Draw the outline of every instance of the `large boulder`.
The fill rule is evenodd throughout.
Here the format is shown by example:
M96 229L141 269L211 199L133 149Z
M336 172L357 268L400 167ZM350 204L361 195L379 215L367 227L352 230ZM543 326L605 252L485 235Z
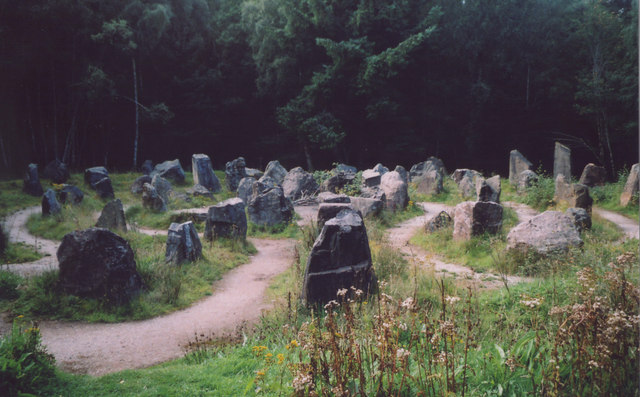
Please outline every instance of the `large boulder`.
M467 201L457 205L454 210L454 223L453 240L468 240L473 236L480 235L484 233L497 234L502 227L503 209L501 205L494 202L475 202Z
M210 190L203 186L199 184L195 184L194 186L185 190L185 193L188 198L191 197L205 197L210 199L214 198L213 194Z
M112 230L118 230L123 232L127 232L127 227L123 205L119 198L109 202L105 205L97 222L96 227Z
M384 192L386 197L385 208L394 211L403 209L407 206L409 201L408 186L397 171L392 171L384 174L381 179L380 187Z
M220 192L222 189L220 182L214 172L210 158L205 154L192 154L192 165L193 181L194 185L200 184L211 191L211 192L216 193Z
M52 189L48 189L43 195L41 205L42 203L42 215L45 216L53 215L57 214L61 212L62 208L60 204L57 199L56 194Z
M474 178L469 175L465 175L458 184L458 191L461 197L466 198L471 198L477 195L476 186L476 181L478 177Z
M565 202L571 207L585 208L590 214L593 200L590 196L588 187L577 183L575 184L568 182L563 174L559 174L556 178L555 183L555 200L558 202Z
M464 178L469 178L475 185L476 178L481 177L483 177L481 173L475 170L467 169L456 169L453 173L451 177L458 186Z
M107 229L97 228L92 228L75 232L65 235L57 251L57 256L59 263L59 284L68 293L80 296L101 299L106 299L110 302L121 304L129 301L139 293L143 286L142 279L137 271L133 252L127 241Z
M554 178L557 178L558 175L563 175L567 180L571 180L571 149L568 147L558 142L555 143L554 158Z
M585 185L589 187L599 186L603 186L605 184L607 175L605 167L597 166L593 163L589 163L584 168L580 178L579 183Z
M282 185L286 176L288 172L279 162L278 160L273 160L268 163L263 176L268 176L274 179L278 184Z
M130 190L132 194L136 194L137 195L142 194L142 188L145 183L152 183L152 178L148 175L143 175L139 177L133 182Z
M318 194L318 202L321 203L350 203L351 201L349 197L347 195L343 194L337 194L329 192L323 192Z
M58 198L61 203L69 203L75 205L79 204L83 201L84 195L83 191L77 187L72 185L64 185L62 189L58 192Z
M320 190L335 193L337 193L341 190L346 186L354 181L356 174L350 173L338 172L326 180L322 184Z
M95 166L97 167L86 168L84 174L84 179L85 183L89 185L93 188L93 185L98 182L105 178L110 177L106 168L101 166Z
M480 177L476 179L476 185L477 201L489 201L498 203L500 202L501 186L500 175L495 176L487 179Z
M510 231L507 237L507 249L526 251L532 250L540 254L547 254L555 252L566 252L571 246L582 246L582 241L572 219L568 216L558 211L547 211L534 217L528 221L519 224Z
M356 174L358 171L356 167L340 163L341 164L337 164L335 168L336 172L341 172L349 174Z
M371 169L375 172L377 172L381 175L383 175L390 171L389 170L389 169L380 163L378 163Z
M192 220L181 224L175 223L171 223L168 231L165 256L165 261L175 265L179 265L186 261L193 262L199 259L202 255L202 245L195 227Z
M509 169L509 182L513 185L518 184L520 175L524 171L529 170L532 164L528 159L517 150L513 150L510 152Z
M380 200L384 203L385 201L386 203L386 195L384 191L378 186L374 186L376 187L365 187L361 188L361 191L359 196L365 198L370 198Z
M44 168L43 175L46 178L51 179L52 182L58 184L64 184L68 180L70 176L68 168L66 164L57 159L52 161Z
M256 225L265 226L274 226L278 224L287 223L292 220L294 212L294 208L291 202L284 194L283 188L279 186L269 187L265 191L260 191L260 182L254 185L254 191L248 203L248 210L249 220Z
M353 209L359 212L365 218L369 216L374 216L379 215L384 208L385 202L381 199L361 197L349 197Z
M321 203L318 208L317 217L317 222L318 230L322 230L323 226L328 220L333 218L337 216L342 210L349 209L353 209L350 203Z
M91 186L97 193L101 198L106 199L115 197L113 188L109 177L106 177L92 184Z
M305 171L300 167L296 167L289 171L284 180L282 186L285 196L290 199L295 201L303 197L311 196L317 193L319 188L312 174Z
M157 192L162 198L167 205L171 196L173 192L173 187L169 181L161 176L157 174L153 176L151 184L153 185Z
M429 195L435 195L441 193L443 190L443 176L436 170L431 170L413 179L416 185L416 191L419 193Z
M435 170L442 175L446 175L446 170L443 161L435 157L430 156L427 160L416 164L412 166L409 172L409 177L410 181L414 181L414 179L419 177L427 172Z
M521 193L525 192L529 188L533 186L537 183L539 179L538 175L534 172L530 170L525 170L519 174L517 184L517 191Z
M342 211L335 217L326 222L315 242L307 260L302 293L302 298L309 304L325 303L331 300L337 299L336 293L340 289L348 289L354 287L367 293L373 288L375 280L367 233L363 220L357 212L353 210L347 209Z
M142 201L143 207L151 210L155 212L163 212L167 211L166 203L163 199L158 193L155 187L152 184L146 183L143 186Z
M185 176L184 171L178 158L173 160L168 160L156 165L151 175L153 177L157 175L166 179L168 179L176 183L181 184L185 182Z
M453 222L451 217L446 211L442 211L428 221L425 225L425 230L430 233L432 233L436 231L450 226Z
M368 169L362 172L362 178L363 186L366 187L376 187L380 185L381 179L381 175L380 173L370 169Z
M247 177L251 177L257 179L258 179L265 175L264 174L261 170L247 167L245 167L245 172L247 176Z
M205 227L204 238L209 241L219 237L230 238L238 238L245 239L247 231L247 220L245 210L245 205L243 200L239 198L231 198L209 208L207 215L206 223Z
M591 229L592 223L591 217L589 213L583 208L568 208L564 213L571 218L575 226L579 233L583 232L582 231Z
M246 170L246 163L244 157L240 157L230 162L227 162L225 166L225 182L227 187L230 192L235 192L241 179L247 177Z
M238 198L240 198L247 205L252 194L252 187L256 180L251 177L246 177L241 179L238 185L236 193Z
M404 182L408 184L410 182L410 178L409 173L403 166L399 165L397 165L394 170L395 171L399 173L402 178Z
M7 243L7 237L4 232L2 228L2 224L0 222L0 256L3 256L6 249Z
M146 160L142 163L141 168L141 172L145 175L150 175L153 171L154 168L153 163L151 160Z
M620 198L620 202L621 206L625 207L633 202L637 202L637 198L639 190L640 180L640 164L637 163L633 165L629 174L622 193Z
M39 177L38 172L37 164L29 164L27 168L23 182L23 191L28 194L33 196L40 197L43 193L43 189L41 185Z

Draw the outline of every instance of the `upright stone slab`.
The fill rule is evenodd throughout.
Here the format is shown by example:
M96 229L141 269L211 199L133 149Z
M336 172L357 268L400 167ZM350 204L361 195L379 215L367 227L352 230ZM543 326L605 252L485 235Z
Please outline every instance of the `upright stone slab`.
M225 182L228 190L232 192L236 192L239 183L241 179L247 177L246 170L246 163L244 157L240 157L230 162L227 162L225 166Z
M454 210L454 223L453 240L468 240L473 236L480 235L484 233L497 234L502 227L503 209L501 205L494 202L475 202L467 201L457 205Z
M105 177L91 185L92 187L102 199L114 198L115 196L111 181L109 177Z
M442 175L446 175L446 171L443 161L435 157L431 156L427 160L413 165L409 172L409 180L412 181L427 172L434 170Z
M38 172L38 168L37 164L29 164L27 168L23 182L23 191L28 194L33 196L40 197L43 193L43 189L40 182Z
M468 175L465 175L458 184L458 192L462 198L471 198L476 196L476 184L475 179Z
M585 185L589 187L602 186L605 184L607 175L605 167L597 166L593 163L589 163L584 168L580 178L579 183Z
M153 177L157 175L166 179L173 181L174 183L181 184L185 182L185 176L184 171L178 158L173 160L168 160L156 165L151 175Z
M109 177L108 171L105 167L101 166L95 166L97 167L86 168L84 174L84 179L85 183L89 185L93 188L94 184L105 178Z
M354 287L368 293L373 287L375 280L366 228L359 214L353 210L346 209L342 211L334 218L328 220L317 238L309 255L305 272L302 294L302 298L309 304L321 304L337 299L336 293L340 289L349 289Z
M4 232L2 228L2 224L0 222L0 256L4 255L5 249L6 251L7 241L7 237Z
M409 201L408 186L403 180L399 173L392 171L384 174L381 179L380 187L384 192L386 196L385 208L394 211L403 209L407 206Z
M127 227L124 210L122 203L120 199L116 199L109 202L105 205L97 222L96 227L109 229L110 230L118 230L123 232L127 232Z
M132 194L134 194L138 195L142 194L142 188L145 183L152 183L152 178L148 175L143 175L139 177L133 182L130 190Z
M192 220L181 224L175 223L171 223L168 231L165 256L165 261L175 265L179 265L186 261L193 262L202 257L202 246L194 225Z
M583 208L572 208L568 208L564 213L572 219L575 226L579 233L585 230L591 229L592 225L591 217L587 211Z
M142 163L141 168L141 172L145 175L149 176L152 173L154 168L153 163L151 160L146 160Z
M337 216L340 212L346 209L353 209L350 203L321 203L318 208L317 219L317 224L318 230L322 230L323 226L328 220L333 218Z
M481 177L476 179L476 185L477 201L482 201L493 202L500 203L501 185L500 177L497 175L488 179Z
M520 194L524 192L529 188L533 186L537 183L539 179L537 174L530 170L525 170L519 174L517 185L517 190Z
M171 195L173 191L173 187L169 181L159 175L154 175L151 184L153 185L157 192L162 198L165 203L168 204Z
M639 191L640 179L640 164L639 163L633 165L630 172L626 182L622 193L620 198L620 202L621 206L625 207L636 200Z
M526 252L532 250L540 254L548 254L556 252L566 252L571 247L582 246L582 241L572 219L568 216L558 211L546 211L525 222L520 223L510 231L507 237L507 250L516 250Z
M381 179L381 175L380 173L370 169L366 169L368 170L363 171L362 176L363 185L366 187L375 187L380 185Z
M152 184L146 183L143 186L142 201L143 207L151 210L155 212L166 212L167 210L166 204L162 197L158 193L155 187Z
M248 213L250 221L257 225L264 226L274 226L278 224L286 223L290 222L293 217L294 209L293 205L289 199L284 194L282 187L278 186L272 187L267 187L265 191L255 190L259 187L260 181L254 184L254 192L248 203Z
M56 193L52 189L48 189L43 195L42 200L42 216L46 216L53 215L60 213L62 208L56 197Z
M303 197L311 196L317 194L319 187L312 174L305 171L300 167L297 167L290 170L284 180L282 186L285 196L291 200L295 201Z
M45 168L43 174L45 178L49 178L53 183L60 184L66 183L70 176L67 165L59 160L56 159L50 162Z
M247 205L252 194L252 186L256 180L251 177L246 177L241 179L238 185L236 193L238 198L240 198Z
M583 208L590 213L593 202L593 200L590 196L588 187L579 183L573 184L567 181L563 174L559 174L555 181L555 195L554 199L558 202L564 202L568 203L570 207L574 207Z
M380 214L384 208L385 201L376 198L356 197L350 197L350 201L353 208L358 212L365 218L371 216L376 216Z
M414 178L414 182L416 183L416 191L419 193L429 195L435 195L441 193L443 190L443 177L437 170L432 170L425 173L418 177Z
M268 176L274 179L278 184L282 185L286 176L288 172L279 162L278 160L273 160L268 163L263 176Z
M59 201L62 203L69 203L75 205L79 204L83 201L84 195L83 191L77 187L72 185L64 185L58 194Z
M517 150L513 150L510 152L509 169L509 182L513 185L517 185L519 176L523 171L530 170L532 163L528 159Z
M204 238L210 241L216 238L222 237L227 238L238 238L245 239L247 231L247 221L245 211L245 206L243 200L239 198L231 198L209 208L205 227Z
M397 165L394 170L395 171L399 173L402 178L404 182L408 184L410 182L409 173L403 166L399 165Z
M59 263L59 285L68 293L84 297L103 299L119 304L128 302L139 293L143 286L142 278L137 271L133 251L126 240L106 229L98 228L91 228L86 230L76 231L65 235L57 251L57 256Z
M216 193L220 192L222 188L218 179L213 170L211 160L206 154L192 154L192 168L194 185L200 184L211 191L211 192Z
M558 142L555 143L554 160L554 178L561 174L569 181L571 180L571 150L566 146Z

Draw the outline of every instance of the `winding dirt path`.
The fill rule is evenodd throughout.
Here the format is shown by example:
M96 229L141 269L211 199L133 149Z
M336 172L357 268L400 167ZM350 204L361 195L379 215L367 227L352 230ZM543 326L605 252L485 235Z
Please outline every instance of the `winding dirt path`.
M639 239L640 234L638 221L635 221L625 216L618 214L614 212L594 207L592 210L594 214L595 214L613 223L619 227L623 232L627 238L635 239Z

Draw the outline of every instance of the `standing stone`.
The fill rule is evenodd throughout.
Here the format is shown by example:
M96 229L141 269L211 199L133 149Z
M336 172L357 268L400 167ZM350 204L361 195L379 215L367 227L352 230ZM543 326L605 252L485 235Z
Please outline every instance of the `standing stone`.
M249 220L256 225L265 226L273 226L285 223L289 223L293 217L294 209L293 205L289 199L284 194L283 188L279 186L271 187L264 191L257 190L259 182L254 183L254 192L249 200L248 209Z
M285 196L290 199L295 201L303 197L306 197L314 195L318 192L319 187L313 176L305 171L300 167L296 167L289 171L283 182L282 186Z
M319 194L318 195L318 202L321 203L350 203L350 198L344 194L337 194L329 192L323 192Z
M539 181L538 175L534 172L530 170L525 170L519 174L518 178L517 187L517 191L521 193L525 192L529 188L535 185Z
M158 193L155 187L148 183L144 183L143 188L142 199L143 207L151 210L157 212L165 212L167 209L166 204L162 198Z
M568 203L570 207L577 207L586 209L590 214L593 200L590 196L588 187L579 183L573 184L567 181L563 174L559 174L556 178L555 183L555 195L554 199L558 202L564 202Z
M62 208L56 197L55 193L52 189L48 189L44 194L42 198L42 216L47 216L56 214L60 213Z
M409 200L408 189L408 185L403 180L399 173L395 171L385 173L382 177L380 186L386 196L386 200L385 207L392 211L404 209L408 204Z
M582 241L572 219L568 216L558 211L547 211L534 217L528 221L520 223L510 231L507 237L507 250L517 250L525 252L532 250L540 254L547 254L555 252L564 252L568 251L569 247L582 245Z
M457 185L459 185L464 178L467 178L475 185L476 178L481 177L483 177L481 173L477 171L468 169L456 169L452 175L452 178Z
M261 178L264 174L263 172L257 169L246 167L245 168L245 172L247 176L247 177L251 177L255 179L257 179Z
M153 163L151 160L146 160L142 163L141 168L141 170L144 175L150 175L153 171L154 168Z
M148 175L143 175L139 177L132 183L131 189L130 189L132 194L134 194L138 195L142 193L142 188L145 183L152 183L152 178Z
M165 261L175 265L179 265L186 261L193 262L202 257L202 245L192 220L181 224L175 223L171 223L168 231L165 256Z
M185 190L185 193L187 197L205 197L210 199L214 198L213 194L210 190L203 186L199 184L197 184L192 187Z
M441 193L443 190L443 177L437 170L432 170L425 173L418 177L414 178L416 185L416 191L419 193L429 195L435 195Z
M381 179L381 175L380 173L370 169L363 171L362 176L363 185L366 187L375 187L380 185Z
M3 228L2 230L2 225L0 222L0 256L3 256L5 252L7 244L7 237L4 233Z
M168 180L158 175L153 176L151 184L153 185L157 192L166 204L168 204L171 195L173 191L173 188L171 184Z
M92 228L75 232L65 235L57 251L57 256L59 263L59 284L68 293L84 297L103 299L119 304L128 302L139 293L143 286L142 279L137 270L133 252L127 241L107 229L97 228Z
M457 205L454 210L454 223L453 240L468 240L473 236L481 235L482 233L497 234L502 227L503 209L501 205L494 202L475 202L467 201Z
M631 169L620 198L620 202L621 206L625 207L633 202L637 202L637 198L639 190L640 180L640 164L634 164Z
M446 170L443 161L435 157L430 156L427 160L416 164L412 166L409 172L409 178L411 182L416 178L418 178L425 173L434 170L442 175L446 175Z
M499 203L500 201L501 187L501 183L499 175L497 175L486 180L482 177L476 178L476 187L477 201L487 201Z
M380 214L384 208L385 201L380 199L373 198L359 197L350 197L349 196L352 208L360 213L365 218L369 216L376 216Z
M122 203L120 199L116 199L109 202L105 205L97 222L96 227L109 229L110 230L118 230L123 232L127 232L127 227L124 210Z
M589 187L599 186L603 186L605 184L607 175L606 170L604 167L597 166L593 163L589 163L584 168L580 178L579 183L585 185Z
M374 186L376 187L365 187L361 188L360 197L367 198L371 198L379 200L381 200L383 203L386 202L386 195L384 191L378 186Z
M244 157L240 157L230 162L227 162L225 166L225 176L226 174L225 182L228 190L232 192L236 192L239 183L241 179L247 177L246 170L246 163Z
M284 179L288 173L286 169L280 164L278 160L273 160L268 163L263 176L268 176L272 178L281 186L284 181Z
M591 229L592 223L591 217L587 211L583 208L568 208L564 213L572 219L575 226L579 233L585 230Z
M114 196L114 191L109 177L105 177L91 185L102 199L113 198Z
M558 142L555 143L554 160L554 178L561 174L565 176L568 181L571 180L571 150L566 146Z
M59 201L62 203L70 203L74 205L80 204L83 200L84 194L78 187L71 185L65 185L58 194Z
M440 213L432 218L426 223L425 228L426 232L432 233L436 231L450 226L453 222L453 221L449 214L445 211L441 211Z
M402 166L401 165L397 165L394 170L395 171L399 173L402 178L404 182L408 184L410 182L409 175L408 171Z
M98 167L93 167L85 169L84 175L84 179L85 183L89 185L93 188L94 184L109 176L108 172L106 168L101 166L96 166Z
M34 196L41 196L43 193L43 189L40 182L38 174L37 164L29 164L27 168L23 182L23 191L28 194Z
M350 203L321 203L318 208L317 218L317 222L318 230L322 230L323 226L328 220L333 218L337 216L342 210L349 209L353 209Z
M323 303L337 299L336 293L340 289L348 289L354 287L368 294L373 287L375 279L366 229L362 219L358 213L353 210L347 209L342 211L334 218L327 221L315 242L307 260L302 293L302 298L309 304Z
M470 198L476 195L476 184L471 176L465 175L460 181L458 185L458 190L461 197L466 198Z
M59 184L63 184L68 180L70 176L67 165L59 160L56 159L49 163L44 169L43 174L45 178L49 178L54 183Z
M185 180L185 176L184 171L180 163L179 158L174 160L169 160L162 163L156 165L151 175L153 177L157 175L166 179L172 180L174 182L178 184L182 184Z
M512 185L516 185L518 183L520 174L526 170L530 170L532 163L524 156L517 150L513 150L510 152L509 169L509 181Z
M377 163L372 169L373 171L378 172L381 176L389 172L389 169L381 164L382 163Z
M256 180L251 177L246 177L241 179L238 185L236 194L238 198L240 198L247 205L252 194L252 186Z
M334 193L338 193L342 189L349 184L352 183L355 178L355 174L350 173L338 172L337 174L332 176L323 182L321 188L322 191L326 191Z
M222 189L221 185L213 170L210 158L205 154L192 154L192 169L194 185L200 184L211 191L211 192L216 193L220 192Z
M219 237L230 238L236 238L245 239L247 231L247 221L245 211L245 205L242 199L238 198L231 198L209 208L206 221L204 236L205 239L210 241Z

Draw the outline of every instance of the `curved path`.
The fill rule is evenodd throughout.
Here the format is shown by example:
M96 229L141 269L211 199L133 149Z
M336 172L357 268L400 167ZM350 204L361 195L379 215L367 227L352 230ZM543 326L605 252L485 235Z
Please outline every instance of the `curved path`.
M627 217L614 212L595 207L592 209L593 213L613 223L619 227L623 232L627 238L632 238L639 239L639 226L638 222L631 219Z

